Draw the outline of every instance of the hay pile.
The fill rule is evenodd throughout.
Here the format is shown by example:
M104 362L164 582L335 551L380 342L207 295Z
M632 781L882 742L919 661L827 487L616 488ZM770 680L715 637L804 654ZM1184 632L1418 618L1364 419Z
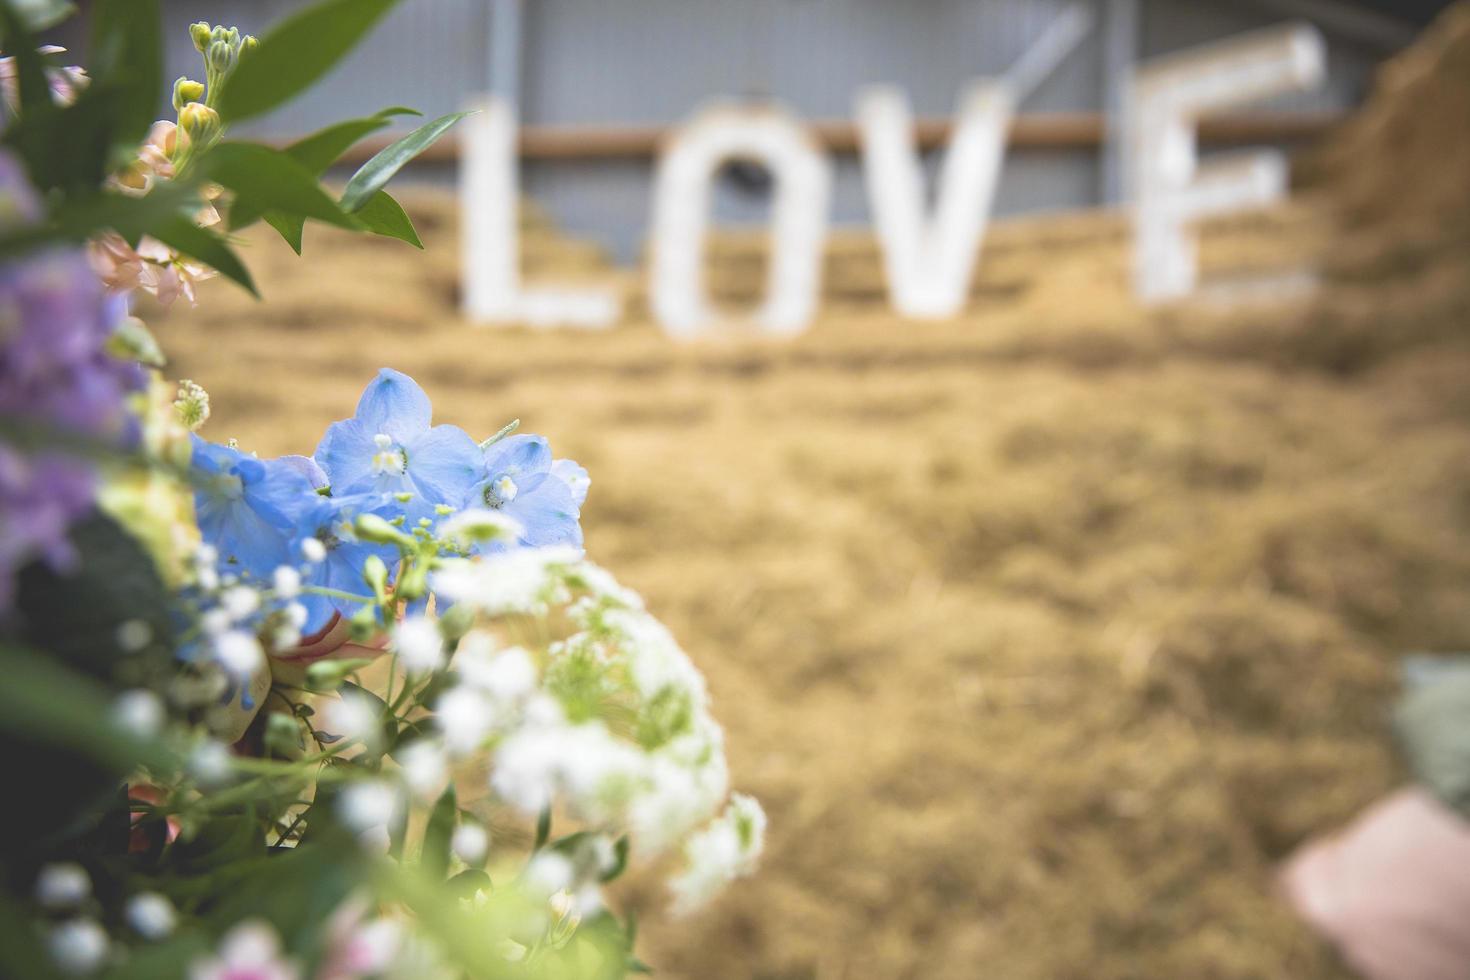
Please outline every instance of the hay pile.
M196 313L160 322L177 374L198 379L215 395L208 435L269 453L310 450L326 422L345 416L376 367L394 364L426 385L442 418L484 435L515 414L594 475L585 521L590 553L643 593L707 671L739 784L764 799L773 827L764 871L685 924L645 917L644 954L667 977L1329 978L1343 971L1272 895L1272 865L1308 834L1333 826L1401 779L1383 724L1399 655L1409 649L1465 649L1470 631L1470 347L1464 346L1464 253L1451 250L1465 199L1429 175L1470 173L1464 131L1422 116L1463 107L1470 24L1462 8L1390 70L1392 83L1344 138L1379 176L1329 177L1292 209L1211 229L1206 260L1230 269L1309 256L1329 270L1329 293L1297 308L1225 313L1198 306L1144 317L1126 300L1122 234L1102 216L1003 225L988 242L976 308L954 324L903 324L872 303L833 308L811 333L788 345L740 341L676 348L643 322L588 336L476 330L457 320L454 214L445 200L412 199L429 253L310 230L305 262L262 235L250 251L268 300L256 305L224 286L207 290ZM635 880L618 899L651 912L663 902L655 887ZM1409 133L1423 130L1446 149L1399 155ZM1379 207L1398 188L1411 188L1424 213ZM1370 320L1397 330L1393 343L1365 342ZM1345 235L1324 234L1335 214L1355 216ZM540 274L563 268L550 245ZM582 251L586 275L605 273Z

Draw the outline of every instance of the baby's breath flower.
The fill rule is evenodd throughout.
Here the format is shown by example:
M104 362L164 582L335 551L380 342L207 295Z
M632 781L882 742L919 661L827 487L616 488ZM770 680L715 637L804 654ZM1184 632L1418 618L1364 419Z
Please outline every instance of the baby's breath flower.
M52 928L48 937L48 945L52 958L63 972L75 975L87 974L96 970L107 956L109 945L107 934L96 921L86 918L79 918L64 922Z
M690 838L683 850L689 866L669 882L675 897L675 911L683 915L702 905L728 883L753 871L764 846L766 817L758 802L749 796L734 794L724 814L702 831Z
M323 710L322 730L327 733L362 742L370 747L374 747L381 736L381 721L376 710L367 698L348 691L341 694L337 700L329 702Z
M223 632L214 638L214 648L216 659L227 672L237 678L247 677L264 664L264 653L258 640L254 635L243 630L234 629Z
M442 694L435 705L435 716L437 724L444 736L446 748L454 755L465 755L477 750L492 728L495 718L493 706L482 693L466 685L459 685Z
M421 675L441 668L445 662L444 643L436 622L424 617L415 617L404 620L396 629L393 638L393 648L405 669L412 675Z
M133 896L127 902L125 913L129 925L140 935L149 940L159 940L165 938L173 932L177 922L177 912L168 898L155 892L144 892Z
M397 790L387 783L375 780L364 780L349 784L342 791L338 804L340 816L348 827L358 832L368 831L376 827L385 827L392 823L401 808L401 801Z
M489 834L481 824L466 822L457 826L451 838L451 849L455 856L468 865L478 865L485 858L489 845Z
M431 800L437 797L443 790L448 778L447 758L443 749L432 741L421 739L400 750L395 750L394 757L402 770L405 782L413 795L422 800Z
M37 877L35 887L36 899L44 907L51 909L73 908L81 904L91 893L91 881L85 869L75 862L63 862L44 865Z
M187 768L191 776L200 784L206 786L217 786L226 782L229 778L231 770L231 753L225 745L215 739L205 739L195 746L189 757Z
M325 560L327 553L325 546L318 537L306 537L301 542L299 547L303 557L308 563L317 564Z
M248 586L240 585L234 585L227 589L221 596L221 606L236 623L254 614L260 607L260 596L256 591Z
M115 724L126 732L140 736L152 736L161 729L165 716L164 706L160 698L150 690L136 689L121 693L113 702L110 715Z
M153 639L153 628L146 622L135 618L124 622L117 627L115 638L118 645L124 652L131 653L137 652L147 646Z
M300 594L301 582L301 576L298 570L290 566L283 565L276 568L272 577L273 589L277 597L281 599L294 599Z

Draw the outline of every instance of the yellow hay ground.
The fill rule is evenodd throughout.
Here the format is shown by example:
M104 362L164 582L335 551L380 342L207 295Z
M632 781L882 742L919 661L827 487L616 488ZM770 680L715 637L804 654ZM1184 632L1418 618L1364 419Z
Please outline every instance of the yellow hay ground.
M643 593L707 673L739 785L763 799L772 822L764 870L685 923L662 921L657 884L637 877L616 899L644 911L643 955L669 978L1327 978L1345 973L1273 895L1273 865L1308 834L1329 829L1402 779L1384 726L1398 658L1407 650L1465 648L1470 630L1470 396L1463 265L1426 260L1393 272L1405 236L1369 214L1340 242L1323 231L1348 208L1331 176L1294 208L1212 229L1204 253L1216 271L1317 264L1329 270L1327 293L1297 307L1223 313L1202 304L1145 316L1127 301L1123 231L1115 218L1081 216L1001 225L988 242L974 311L953 324L904 324L870 302L837 303L808 335L784 345L737 339L679 348L642 323L587 336L475 329L456 319L454 211L447 200L412 198L430 252L309 230L306 261L254 234L249 256L267 293L261 305L214 285L193 314L160 320L175 374L200 380L215 398L207 435L269 454L308 451L381 365L407 370L429 390L440 418L486 436L516 415L594 477L585 517L589 553ZM528 215L535 274L607 274L595 256ZM1431 83L1470 37L1463 8L1424 49ZM838 291L877 293L858 242ZM1425 106L1406 82L1364 118ZM732 296L747 290L735 259L722 265ZM1464 180L1470 153L1435 163Z

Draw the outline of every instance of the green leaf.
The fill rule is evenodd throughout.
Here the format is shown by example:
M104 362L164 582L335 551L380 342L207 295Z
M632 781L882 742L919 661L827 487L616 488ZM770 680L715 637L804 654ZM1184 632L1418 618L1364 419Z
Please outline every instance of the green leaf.
M627 835L620 836L614 846L614 865L602 875L601 882L611 882L619 877L627 867L630 849L630 842Z
M304 217L283 215L278 212L268 212L262 217L271 227L275 229L298 256L302 253L302 241L304 230Z
M175 217L152 228L150 233L157 239L184 254L204 263L238 284L258 298L259 294L247 269L222 237L197 225L189 217Z
M24 5L17 5L14 0L0 0L0 47L13 58L19 86L19 104L25 112L52 104L43 58L37 49L37 42L31 31L33 27L25 13Z
M73 197L40 224L19 228L0 238L0 259L27 253L53 241L82 241L110 228L133 243L158 225L177 216L191 216L198 208L201 201L197 189L186 183L170 181L157 185L149 195L139 197L109 192L96 192Z
M198 174L235 192L235 206L244 206L258 214L268 210L315 219L341 227L354 228L358 223L346 214L321 188L314 173L287 153L259 144L244 142L224 142L215 146L197 162ZM232 228L238 225L232 212Z
M341 201L343 209L353 213L365 206L370 198L379 190L405 165L435 142L457 122L470 113L460 112L440 117L420 127L386 147L363 165L352 177L344 190Z
M440 797L431 814L425 831L421 863L424 873L434 880L443 880L449 866L451 842L458 816L457 799L452 782Z
M345 121L327 127L288 146L285 152L317 175L322 174L352 146L365 136L388 125L388 118L379 116Z
M281 21L261 38L256 50L244 56L222 89L216 105L223 120L233 122L260 115L290 100L330 70L396 4L397 0L324 0Z
M30 31L41 31L53 26L75 14L76 6L67 0L22 0L16 8Z
M400 106L394 106L380 110L375 115L381 117L389 117L402 115L415 116L423 116L421 111L410 107Z
M379 191L355 214L359 221L370 231L375 234L404 241L420 249L424 247L409 217L402 207L385 191Z
M119 90L111 136L114 143L130 145L141 141L154 120L163 83L159 0L98 0L91 8L92 25L89 70L93 84L116 85Z
M551 824L551 810L549 806L542 809L538 817L535 841L532 850L540 850L547 842L550 836Z

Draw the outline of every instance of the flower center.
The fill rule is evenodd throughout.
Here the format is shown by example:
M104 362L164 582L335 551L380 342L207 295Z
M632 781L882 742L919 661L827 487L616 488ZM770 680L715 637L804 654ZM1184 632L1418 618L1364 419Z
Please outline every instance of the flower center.
M395 445L391 437L380 432L373 438L378 451L372 456L372 470L377 475L401 475L406 472L407 462L407 454L401 446Z
M487 485L483 495L486 504L493 508L499 508L515 499L518 492L517 486L509 475L501 475Z

